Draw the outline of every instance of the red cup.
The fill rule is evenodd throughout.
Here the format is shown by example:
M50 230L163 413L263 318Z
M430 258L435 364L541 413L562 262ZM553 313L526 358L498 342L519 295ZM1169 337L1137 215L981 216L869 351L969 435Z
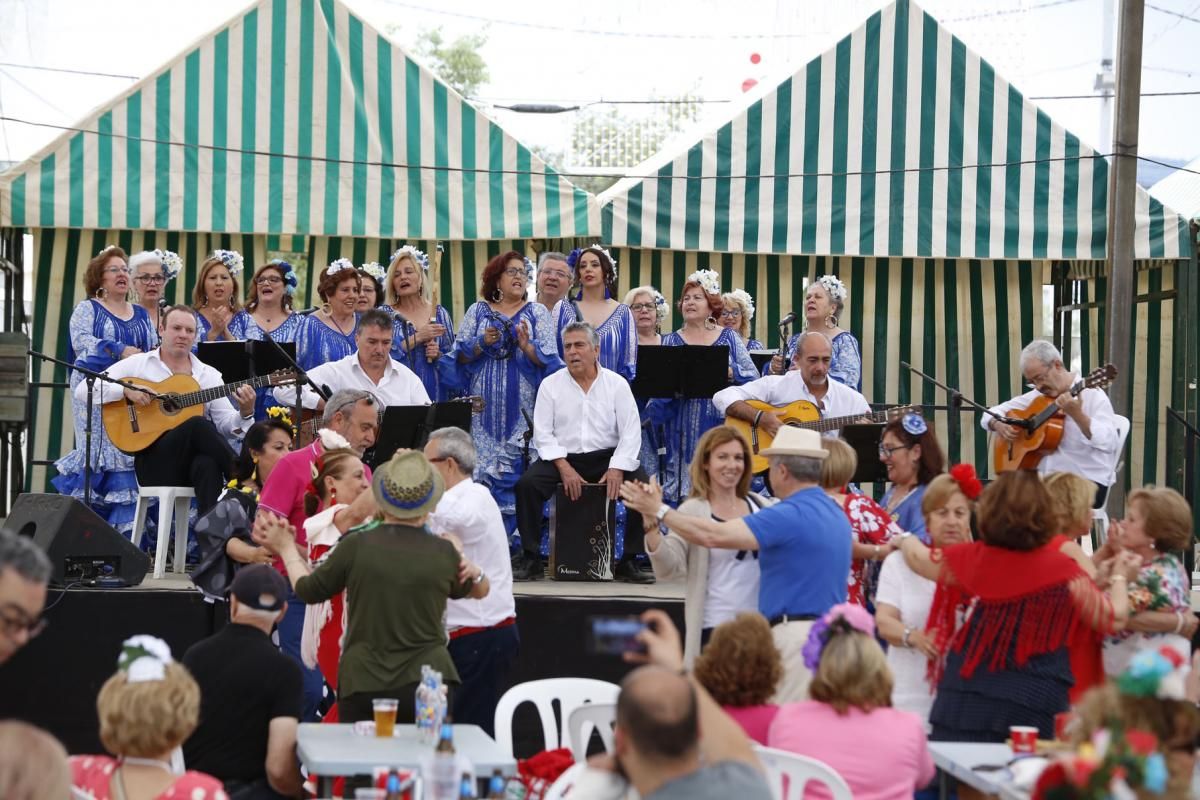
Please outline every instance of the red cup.
M1072 711L1064 711L1056 714L1054 718L1055 739L1061 742L1065 742L1069 740L1070 736L1070 730L1074 725L1076 721L1076 714Z
M1014 754L1035 754L1038 735L1038 728L1030 726L1010 726L1011 748Z

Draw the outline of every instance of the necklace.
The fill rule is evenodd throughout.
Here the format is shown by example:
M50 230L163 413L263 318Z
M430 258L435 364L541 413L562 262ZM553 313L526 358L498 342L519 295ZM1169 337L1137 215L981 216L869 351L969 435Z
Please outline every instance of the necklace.
M911 487L901 489L901 487L896 487L896 492L887 505L886 509L889 513L893 513L898 506L902 503L913 490Z
M120 758L121 765L126 765L156 767L174 775L175 771L170 762L162 760L136 757L129 757L125 756Z

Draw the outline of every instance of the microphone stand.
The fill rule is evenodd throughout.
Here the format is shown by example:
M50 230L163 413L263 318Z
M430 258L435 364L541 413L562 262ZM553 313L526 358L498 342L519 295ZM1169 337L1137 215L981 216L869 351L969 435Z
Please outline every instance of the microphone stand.
M85 440L84 483L83 489L84 504L90 507L91 493L91 462L93 427L93 414L96 410L93 404L95 382L98 380L141 392L154 397L160 396L151 389L111 377L102 372L98 372L28 349L27 354L43 361L56 364L78 372L83 375L87 389L87 413L85 425Z
M331 395L320 386L314 383L300 366L297 361L290 356L285 349L280 346L266 330L262 330L264 341L269 342L277 354L289 365L293 368L296 380L295 386L294 415L294 423L297 435L293 441L293 450L299 441L299 433L302 416L302 384L307 384L320 397L328 401Z
M960 435L959 430L960 423L959 414L963 405L965 404L1005 424L1023 429L1027 431L1032 430L1031 421L1003 416L992 411L988 408L964 396L960 391L913 367L909 363L901 361L900 366L930 383L946 391L948 396L948 438L953 441L958 439Z

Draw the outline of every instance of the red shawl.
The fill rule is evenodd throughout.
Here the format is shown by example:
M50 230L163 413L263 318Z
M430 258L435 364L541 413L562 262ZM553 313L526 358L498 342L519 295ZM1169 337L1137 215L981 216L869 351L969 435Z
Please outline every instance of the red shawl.
M1112 610L1105 597L1097 590L1081 567L1071 557L1061 553L1056 541L1032 551L1018 551L972 542L932 551L934 559L944 563L926 627L943 658L930 661L930 684L938 686L944 667L944 654L951 651L965 655L961 676L970 677L981 664L994 671L1002 669L1010 652L1018 665L1024 665L1031 657L1048 653L1071 644L1090 632L1087 615L1106 614L1111 627ZM966 613L975 618L972 625L966 624Z

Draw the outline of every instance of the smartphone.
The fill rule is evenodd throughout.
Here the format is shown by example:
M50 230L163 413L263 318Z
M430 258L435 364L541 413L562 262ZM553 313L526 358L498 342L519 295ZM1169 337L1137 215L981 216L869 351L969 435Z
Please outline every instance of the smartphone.
M636 616L607 616L593 615L588 618L588 653L600 655L621 655L626 652L645 653L647 648L636 638L647 626Z

